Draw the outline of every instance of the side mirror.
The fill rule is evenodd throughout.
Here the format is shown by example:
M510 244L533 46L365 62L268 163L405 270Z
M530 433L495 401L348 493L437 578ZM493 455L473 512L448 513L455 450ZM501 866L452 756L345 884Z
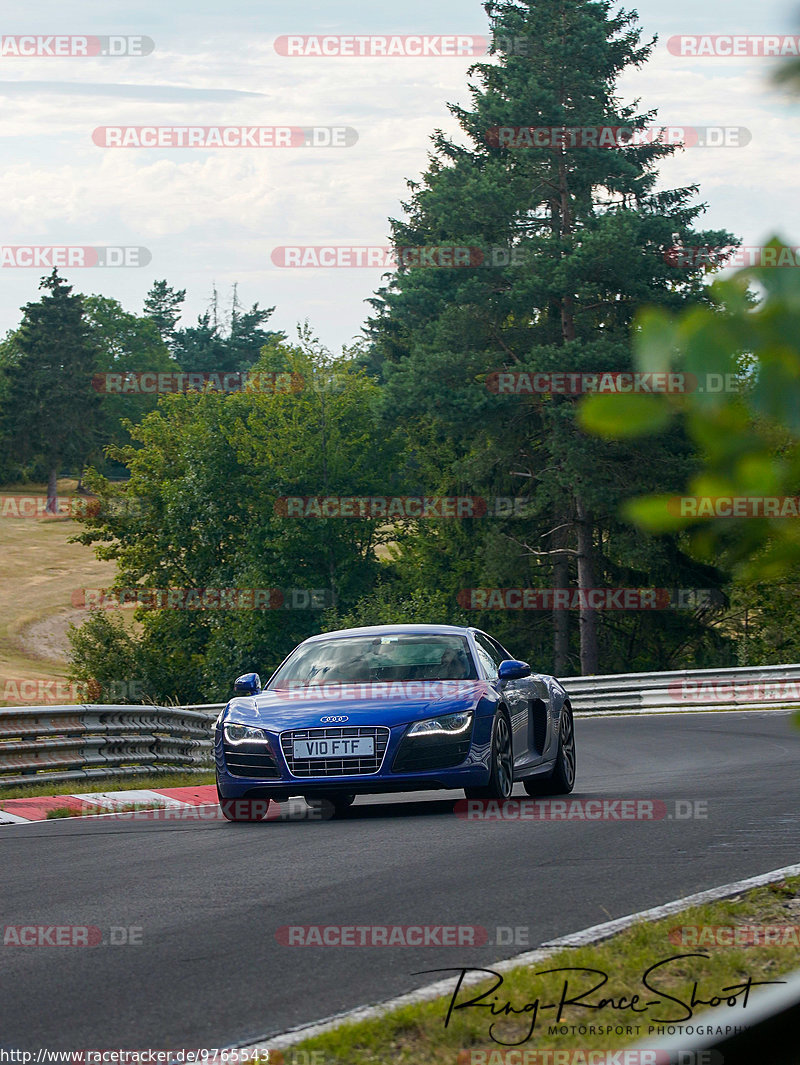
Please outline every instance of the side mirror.
M515 680L524 678L531 675L531 668L527 663L516 660L505 660L499 664L498 673L498 679L503 680Z
M261 682L258 673L249 673L241 676L236 679L233 686L235 693L253 696L261 692Z

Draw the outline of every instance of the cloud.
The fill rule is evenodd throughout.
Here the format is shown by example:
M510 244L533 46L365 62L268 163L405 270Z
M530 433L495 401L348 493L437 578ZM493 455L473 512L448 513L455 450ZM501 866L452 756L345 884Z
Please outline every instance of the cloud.
M267 97L265 93L232 89L220 89L186 86L121 83L100 83L77 81L38 81L20 80L16 81L0 81L0 96L24 96L47 94L135 99L159 102L182 101L222 101L242 97Z
M85 271L93 290L114 295L135 310L154 277L188 289L189 319L201 309L215 278L221 287L241 278L240 299L278 305L274 321L287 329L306 316L331 347L354 334L366 315L364 302L381 282L378 270L280 270L270 264L270 249L281 244L385 244L389 217L403 217L399 201L408 197L406 179L417 179L427 166L431 132L438 127L462 139L445 105L450 100L469 107L467 59L293 59L275 54L274 37L286 32L481 32L487 23L478 0L409 0L402 10L348 0L335 9L319 0L273 11L260 0L236 0L231 11L205 0L106 5L102 15L85 0L78 0L68 15L77 32L150 34L157 44L153 54L142 58L3 61L0 97L7 101L0 130L4 166L0 181L0 226L5 244L132 244L150 247L154 259L147 270ZM736 230L751 244L778 228L799 239L796 185L800 121L767 86L768 63L688 62L669 55L664 42L673 33L775 30L787 21L777 1L715 0L699 7L695 0L639 0L643 37L657 29L663 37L648 65L624 75L618 91L625 100L641 97L641 109L658 108L658 124L744 126L754 135L745 148L687 149L661 164L660 188L700 183L698 202L709 201L710 209L697 225ZM348 149L104 150L91 142L93 128L110 125L224 125L346 125L358 129L359 143ZM0 332L18 322L20 301L38 298L34 271L4 270L0 295ZM63 24L63 4L44 0L29 11L37 31Z

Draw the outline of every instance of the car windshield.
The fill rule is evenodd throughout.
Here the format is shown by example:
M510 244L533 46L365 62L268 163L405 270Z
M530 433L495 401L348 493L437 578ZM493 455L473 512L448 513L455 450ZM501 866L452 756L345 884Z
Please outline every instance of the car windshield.
M300 647L277 672L267 687L271 689L328 683L358 683L362 682L477 679L478 675L465 637L457 635L389 635L337 638L316 642Z

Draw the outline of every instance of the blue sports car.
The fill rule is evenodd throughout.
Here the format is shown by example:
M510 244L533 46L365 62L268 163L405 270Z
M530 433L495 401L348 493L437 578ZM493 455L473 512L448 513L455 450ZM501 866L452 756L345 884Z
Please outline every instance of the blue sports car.
M215 725L215 756L218 796L224 816L233 821L262 820L270 800L280 803L300 795L311 805L328 803L335 814L342 814L360 794L463 788L468 798L506 799L519 780L529 795L570 793L574 785L576 760L572 710L565 689L551 676L534 674L526 663L513 659L497 641L478 629L445 625L393 625L340 630L308 638L289 655L262 689L258 675L252 672L235 680L235 695L220 714Z

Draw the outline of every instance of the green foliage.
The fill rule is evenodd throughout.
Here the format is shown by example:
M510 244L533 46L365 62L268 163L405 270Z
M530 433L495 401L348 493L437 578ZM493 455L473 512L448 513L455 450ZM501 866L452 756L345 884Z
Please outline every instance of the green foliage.
M186 296L186 289L177 290L168 285L166 280L159 280L154 282L146 297L144 304L144 315L153 322L165 344L172 348L175 341L176 327L181 315L181 308Z
M4 425L3 409L7 408L10 382L14 367L19 357L19 353L14 341L14 332L10 331L0 344L0 483L13 483L23 479L24 471L22 463L13 455L9 439L4 435L9 431Z
M125 422L137 423L157 406L157 395L131 390L125 393L103 392L94 374L191 371L247 371L259 360L263 347L284 336L265 327L275 308L241 308L234 287L229 311L218 316L216 292L212 310L199 316L196 326L177 328L186 292L170 287L165 280L155 282L147 296L142 317L126 311L117 300L99 295L71 295L72 290L55 272L40 285L52 291L38 304L27 304L22 324L0 343L0 479L7 483L51 477L54 466L73 468L79 474L88 462L107 474L120 475L123 469L106 459L106 450L132 443Z
M613 12L607 0L499 0L486 5L497 44L495 61L472 67L469 107L450 107L461 129L458 141L436 131L428 169L410 188L404 219L390 222L395 247L479 249L470 267L426 268L402 264L372 301L369 343L332 358L304 328L295 346L267 328L274 308L241 309L234 285L229 309L221 313L217 296L193 326L178 327L185 292L158 280L148 294L143 317L128 314L114 300L88 296L82 302L91 369L248 370L293 373L306 382L301 392L104 397L100 419L85 417L83 459L102 443L129 481L120 488L95 472L87 479L101 499L79 539L118 562L117 589L301 589L325 598L329 609L203 610L137 609L133 626L100 611L72 634L76 679L136 680L153 700L220 700L237 674L254 668L267 676L297 641L323 628L377 623L443 621L478 624L543 671L568 674L741 664L794 655L799 637L780 617L795 613L794 574L800 573L800 520L708 518L687 513L678 496L795 495L800 481L800 286L794 269L753 269L708 286L708 258L675 255L683 249L730 247L738 242L726 231L695 229L703 210L695 186L658 191L657 167L675 148L647 140L613 147L512 148L497 135L499 127L653 127L656 115L618 97L618 78L648 61L653 42L642 41L634 12ZM690 610L570 614L468 609L463 593L473 587L709 588L712 598ZM634 371L683 373L704 386L681 395L597 395L585 403L568 394L504 395L486 387L493 371L596 374ZM460 521L291 516L288 496L469 495L487 500L486 514ZM0 347L0 410L14 413L10 398L34 312ZM33 448L5 458L9 471L45 459ZM526 41L526 51L504 53L503 40ZM730 573L762 584L730 587Z
M591 406L584 411L581 421L585 429L607 439L624 439L659 433L665 428L669 421L669 413L656 395L634 394L625 397L625 417L622 421L618 416L618 394L605 394L594 397Z
M516 0L486 5L496 40L525 40L524 55L497 53L495 62L474 65L470 108L450 107L462 130L461 143L436 132L430 166L418 182L411 182L406 221L392 220L392 239L397 249L438 246L481 249L480 266L430 269L402 265L373 301L369 370L385 383L383 407L386 424L405 418L414 440L411 457L438 492L526 498L514 519L437 528L419 525L401 546L421 566L420 585L454 589L503 581L513 586L692 586L699 572L678 541L653 540L619 518L624 500L648 490L673 491L695 460L685 434L645 395L627 404L627 440L592 437L577 423L575 396L492 394L485 384L492 371L601 373L632 370L631 331L637 309L649 303L674 310L706 301L704 264L677 270L671 261L674 246L734 245L730 233L693 229L704 207L695 202L696 186L657 192L657 165L675 149L655 141L612 148L513 149L497 133L498 128L652 127L656 114L622 102L616 88L620 75L646 62L653 42L643 42L633 13L612 14L609 3ZM690 644L696 651L717 639L703 619L602 617L587 611L579 635L574 616L567 620L567 650L552 618L507 616L499 620L511 643L533 641L545 665L552 661L557 672L617 668L641 656L649 668L666 668ZM706 566L703 587L720 587L725 575ZM644 427L650 432L646 464L634 435Z
M84 298L86 319L97 350L96 370L97 374L152 371L161 372L173 372L181 368L170 358L168 349L154 321L147 317L138 317L124 310L118 301L103 296L93 295ZM139 393L117 394L110 392L101 395L101 418L99 435L103 448L131 443L131 438L123 423L127 421L137 422L157 406L157 396ZM96 466L102 469L104 461L102 449L98 448L92 458Z
M91 680L96 682L100 692L117 692L114 702L118 701L121 681L125 681L128 686L125 690L141 694L142 698L130 699L134 702L144 701L152 689L149 673L154 664L140 660L137 642L118 615L102 611L93 611L80 628L70 624L68 632L74 658L81 663L81 670L73 673L72 680Z
M344 612L326 611L324 618L324 630L388 624L444 624L467 625L471 623L466 614L454 606L453 598L437 589L428 589L417 587L404 587L398 583L384 582L377 585L375 589L355 603L352 608Z
M795 570L780 579L736 586L731 593L731 620L737 627L738 665L774 665L800 661L800 573Z
M639 367L685 373L691 390L657 397L657 419L673 417L683 424L699 455L698 470L681 484L680 493L649 494L629 501L623 511L641 528L653 533L685 530L698 558L721 560L742 580L781 578L800 567L800 521L796 497L800 481L800 278L796 269L760 266L741 270L727 280L715 282L709 291L713 303L678 315L653 311L642 314L638 326L636 348ZM583 404L582 419L587 428L597 430L602 418L606 432L628 432L629 405L625 396L590 398ZM742 500L740 515L718 515L732 496ZM773 515L758 501L772 497ZM778 257L782 246L776 239L770 245ZM754 306L751 286L760 294Z
M285 498L326 495L367 496L385 493L398 447L392 434L376 433L374 411L378 388L357 368L354 351L334 360L307 339L297 347L277 343L265 351L260 368L282 367L304 379L302 391L179 394L162 397L156 410L130 429L133 445L112 449L112 456L131 473L123 492L96 474L89 481L100 497L99 510L86 516L82 542L94 544L100 556L118 560L117 588L313 590L340 610L347 610L372 589L379 566L374 549L391 535L378 519L293 517ZM129 636L94 618L73 641L77 677L99 676L102 654L111 654L154 698L205 701L227 698L233 677L251 668L268 675L297 642L320 629L320 609L138 609L133 661Z
M23 309L23 318L19 328L5 340L2 366L0 430L7 462L20 468L41 471L53 481L61 468L74 468L80 471L100 441L100 401L90 382L96 366L97 347L87 319L83 297L72 294L72 288L54 271L39 284L45 292L40 301L28 303Z
M258 360L262 348L274 340L285 339L283 334L264 328L275 308L261 308L256 302L248 311L243 311L238 301L237 286L233 286L230 308L225 314L220 312L218 294L214 289L210 309L198 316L196 325L177 328L187 290L173 289L164 279L155 282L148 293L144 305L145 316L153 322L167 347L184 371L217 372L249 370Z
M260 308L257 302L247 311L242 311L234 284L230 308L226 315L221 315L218 308L218 296L214 290L211 309L198 316L197 325L172 330L170 342L173 353L182 370L208 372L244 371L253 367L260 357L261 350L275 341L286 339L284 334L266 329L265 327L275 308Z

